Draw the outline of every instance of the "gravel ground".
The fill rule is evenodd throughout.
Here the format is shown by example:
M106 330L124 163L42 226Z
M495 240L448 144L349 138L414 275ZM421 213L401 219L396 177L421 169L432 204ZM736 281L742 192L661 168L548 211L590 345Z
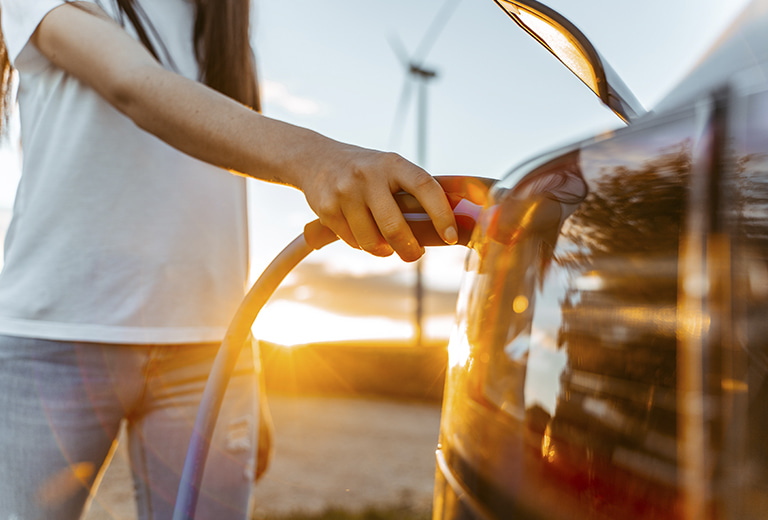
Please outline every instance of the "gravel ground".
M434 451L437 443L440 415L439 405L363 398L274 396L269 399L275 426L275 444L271 467L255 488L255 520L269 514L282 514L296 511L319 512L331 507L340 507L349 510L360 510L370 506L388 506L409 507L415 510L430 510L434 472ZM84 520L134 520L136 516L129 475L124 452L119 449Z

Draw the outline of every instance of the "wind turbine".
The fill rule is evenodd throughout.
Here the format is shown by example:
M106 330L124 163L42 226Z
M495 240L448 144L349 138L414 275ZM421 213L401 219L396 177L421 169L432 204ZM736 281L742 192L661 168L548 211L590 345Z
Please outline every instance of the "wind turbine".
M416 136L416 161L422 168L426 168L427 157L428 103L428 83L437 77L437 71L424 65L424 60L461 0L446 0L422 39L415 52L410 57L401 41L396 37L390 37L390 43L394 52L404 68L406 74L395 115L390 142L394 144L401 131L409 108L413 85L417 85ZM423 263L421 258L416 264L415 298L416 304L414 320L416 346L422 345L423 331L424 299L423 272Z

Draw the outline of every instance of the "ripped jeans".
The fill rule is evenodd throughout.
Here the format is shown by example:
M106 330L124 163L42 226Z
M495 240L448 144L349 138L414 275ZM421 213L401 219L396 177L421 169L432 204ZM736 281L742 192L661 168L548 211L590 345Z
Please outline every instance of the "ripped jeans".
M139 520L170 519L189 440L202 392L219 344L167 345L122 345L67 342L0 336L0 520L77 520L85 509L109 460L122 421L126 421L128 446ZM206 467L196 517L203 519L248 519L249 498L253 486L257 447L259 392L252 348L245 347L230 382L217 423Z

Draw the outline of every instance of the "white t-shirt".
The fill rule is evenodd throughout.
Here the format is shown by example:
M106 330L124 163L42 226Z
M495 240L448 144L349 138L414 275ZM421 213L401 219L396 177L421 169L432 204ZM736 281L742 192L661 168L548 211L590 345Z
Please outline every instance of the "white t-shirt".
M3 30L10 59L20 74L19 97L23 152L22 175L5 244L5 264L0 276L0 334L53 339L116 343L182 343L220 341L244 293L247 276L247 232L245 180L183 154L140 129L86 85L52 65L28 40L45 15L65 0L0 0ZM145 0L140 3L163 43L154 45L167 67L195 80L199 76L192 43L194 3L187 0ZM116 0L93 0L118 21ZM136 36L126 19L127 31Z

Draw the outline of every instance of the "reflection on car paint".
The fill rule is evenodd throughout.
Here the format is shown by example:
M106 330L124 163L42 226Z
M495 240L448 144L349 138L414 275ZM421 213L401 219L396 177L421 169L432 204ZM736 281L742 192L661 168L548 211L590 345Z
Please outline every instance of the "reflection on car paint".
M619 132L609 140L595 141L530 163L497 184L473 238L451 349L463 352L451 366L446 389L440 453L473 500L473 518L690 518L695 511L724 518L760 518L768 501L768 444L761 440L768 427L768 319L768 165L766 136L768 94L739 98L727 112L729 136L720 143L713 136L724 124L702 122L701 109L692 109ZM690 240L699 228L693 217L712 221L703 238L702 277L680 272L690 264ZM703 378L701 416L696 418L688 398L691 375ZM720 209L696 211L696 190L707 192ZM702 370L695 374L686 345L700 341ZM723 163L705 165L717 173L711 187L697 168L712 157ZM695 314L684 303L692 298L700 303ZM689 438L695 426L701 438L697 444ZM438 484L436 510L442 509Z

